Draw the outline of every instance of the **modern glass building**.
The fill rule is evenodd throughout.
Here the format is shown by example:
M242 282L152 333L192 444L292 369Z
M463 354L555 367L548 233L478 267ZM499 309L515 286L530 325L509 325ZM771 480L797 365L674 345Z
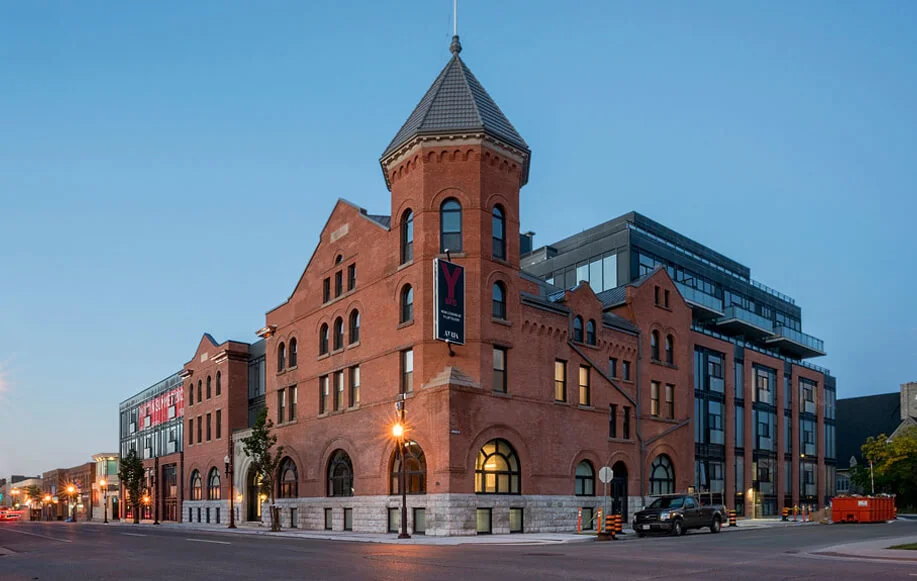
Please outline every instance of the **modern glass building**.
M521 258L523 270L561 288L570 288L586 280L609 310L623 294L612 289L638 280L658 268L664 268L693 312L695 410L694 415L696 489L720 494L741 513L754 510L756 515L774 515L783 507L805 503L821 505L833 495L835 479L835 420L836 382L828 370L807 361L826 354L823 341L803 331L801 309L792 298L752 279L749 268L634 211L552 244L532 250ZM523 247L532 248L531 234L524 235Z
M182 381L179 373L175 373L125 400L119 405L120 419L120 454L123 459L133 448L142 459L150 459L176 453L182 451L183 435L183 419L184 411Z

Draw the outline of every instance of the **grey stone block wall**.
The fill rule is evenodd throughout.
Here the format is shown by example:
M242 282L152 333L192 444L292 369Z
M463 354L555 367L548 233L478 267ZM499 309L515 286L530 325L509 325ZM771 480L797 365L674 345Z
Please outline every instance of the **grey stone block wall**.
M210 514L209 524L229 524L229 500L213 500L189 501L187 500L182 502L182 509L181 522L199 524L207 524L207 509L210 508ZM219 520L217 520L217 510L219 510Z

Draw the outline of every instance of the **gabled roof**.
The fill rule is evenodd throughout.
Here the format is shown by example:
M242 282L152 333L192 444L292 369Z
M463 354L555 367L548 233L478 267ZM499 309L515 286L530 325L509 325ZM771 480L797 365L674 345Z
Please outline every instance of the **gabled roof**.
M529 152L528 146L494 101L459 56L461 46L456 35L453 39L451 50L453 55L381 156L383 160L400 147L418 135L440 134L456 131L484 131L499 140Z

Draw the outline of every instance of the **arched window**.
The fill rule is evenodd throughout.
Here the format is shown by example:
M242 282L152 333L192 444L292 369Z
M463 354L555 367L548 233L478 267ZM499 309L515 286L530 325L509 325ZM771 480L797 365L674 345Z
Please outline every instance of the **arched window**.
M655 330L651 334L651 359L655 361L660 361L659 340L659 332Z
M675 473L670 458L663 453L656 457L651 466L650 475L650 494L655 495L672 494L675 490Z
M407 494L426 494L426 465L424 453L418 444L413 441L406 441L404 450L406 471L405 476L406 490ZM399 453L397 447L392 454L390 495L401 494L400 479L400 472L401 466Z
M329 329L327 324L323 323L320 328L319 345L319 354L324 355L328 353L329 345Z
M462 208L460 203L454 198L450 198L443 202L440 209L440 216L441 252L448 250L452 252L461 252L463 248L462 245Z
M407 263L413 260L413 245L414 237L413 212L409 209L404 212L402 216L401 227L401 264Z
M584 460L577 465L575 476L575 494L578 496L595 496L595 473L592 464L588 461Z
M292 459L288 457L282 461L279 472L279 498L298 498L298 475L296 466Z
M360 324L360 315L358 310L354 310L350 313L349 320L349 343L352 344L359 342Z
M665 349L665 361L669 364L673 364L674 356L673 354L674 340L673 336L669 334L666 336Z
M497 319L504 320L506 319L506 309L505 288L502 282L497 282L493 284L492 293L492 316Z
M579 316L575 316L573 324L573 340L576 342L583 342L583 319Z
M199 404L203 399L203 393L202 382L200 379L198 382L197 396L197 400Z
M335 258L335 264L340 264L342 261L343 260L343 256L340 254L338 254Z
M206 379L206 398L209 399L212 397L212 379L209 375Z
M589 345L596 345L596 326L594 320L590 319L587 323L586 330L586 343Z
M495 258L506 259L505 219L504 212L500 206L495 206L492 213L492 229L493 255Z
M298 354L297 349L297 341L294 337L289 340L288 351L288 363L290 368L298 366L297 365Z
M216 394L217 396L221 395L222 386L221 377L221 371L217 371L216 378Z
M477 459L475 476L475 492L485 494L521 494L521 470L517 455L511 445L503 439L496 439L490 441L481 448Z
M332 454L328 469L328 480L327 495L332 497L341 496L353 496L353 469L351 460L348 454L342 450L338 450Z
M198 470L194 470L191 475L191 500L203 500L203 492L202 481L201 476Z
M277 370L282 371L286 368L286 349L285 345L282 341L278 346L277 357Z
M401 292L401 298L400 302L401 306L400 313L400 322L403 323L409 322L413 320L413 288L409 285L405 285Z
M208 488L207 494L208 500L218 500L221 498L220 479L220 475L217 467L212 467L208 475Z
M344 338L344 325L342 317L338 317L334 323L333 348L334 350L338 350L343 348Z

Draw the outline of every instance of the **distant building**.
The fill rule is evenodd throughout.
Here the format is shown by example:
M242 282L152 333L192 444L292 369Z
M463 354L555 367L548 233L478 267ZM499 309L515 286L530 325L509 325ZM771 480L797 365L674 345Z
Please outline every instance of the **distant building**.
M96 479L93 485L92 514L92 520L104 520L105 516L111 519L118 519L120 515L119 495L120 487L119 473L120 463L119 453L109 453L94 454L92 458L96 465L95 471ZM104 479L105 487L101 486Z

